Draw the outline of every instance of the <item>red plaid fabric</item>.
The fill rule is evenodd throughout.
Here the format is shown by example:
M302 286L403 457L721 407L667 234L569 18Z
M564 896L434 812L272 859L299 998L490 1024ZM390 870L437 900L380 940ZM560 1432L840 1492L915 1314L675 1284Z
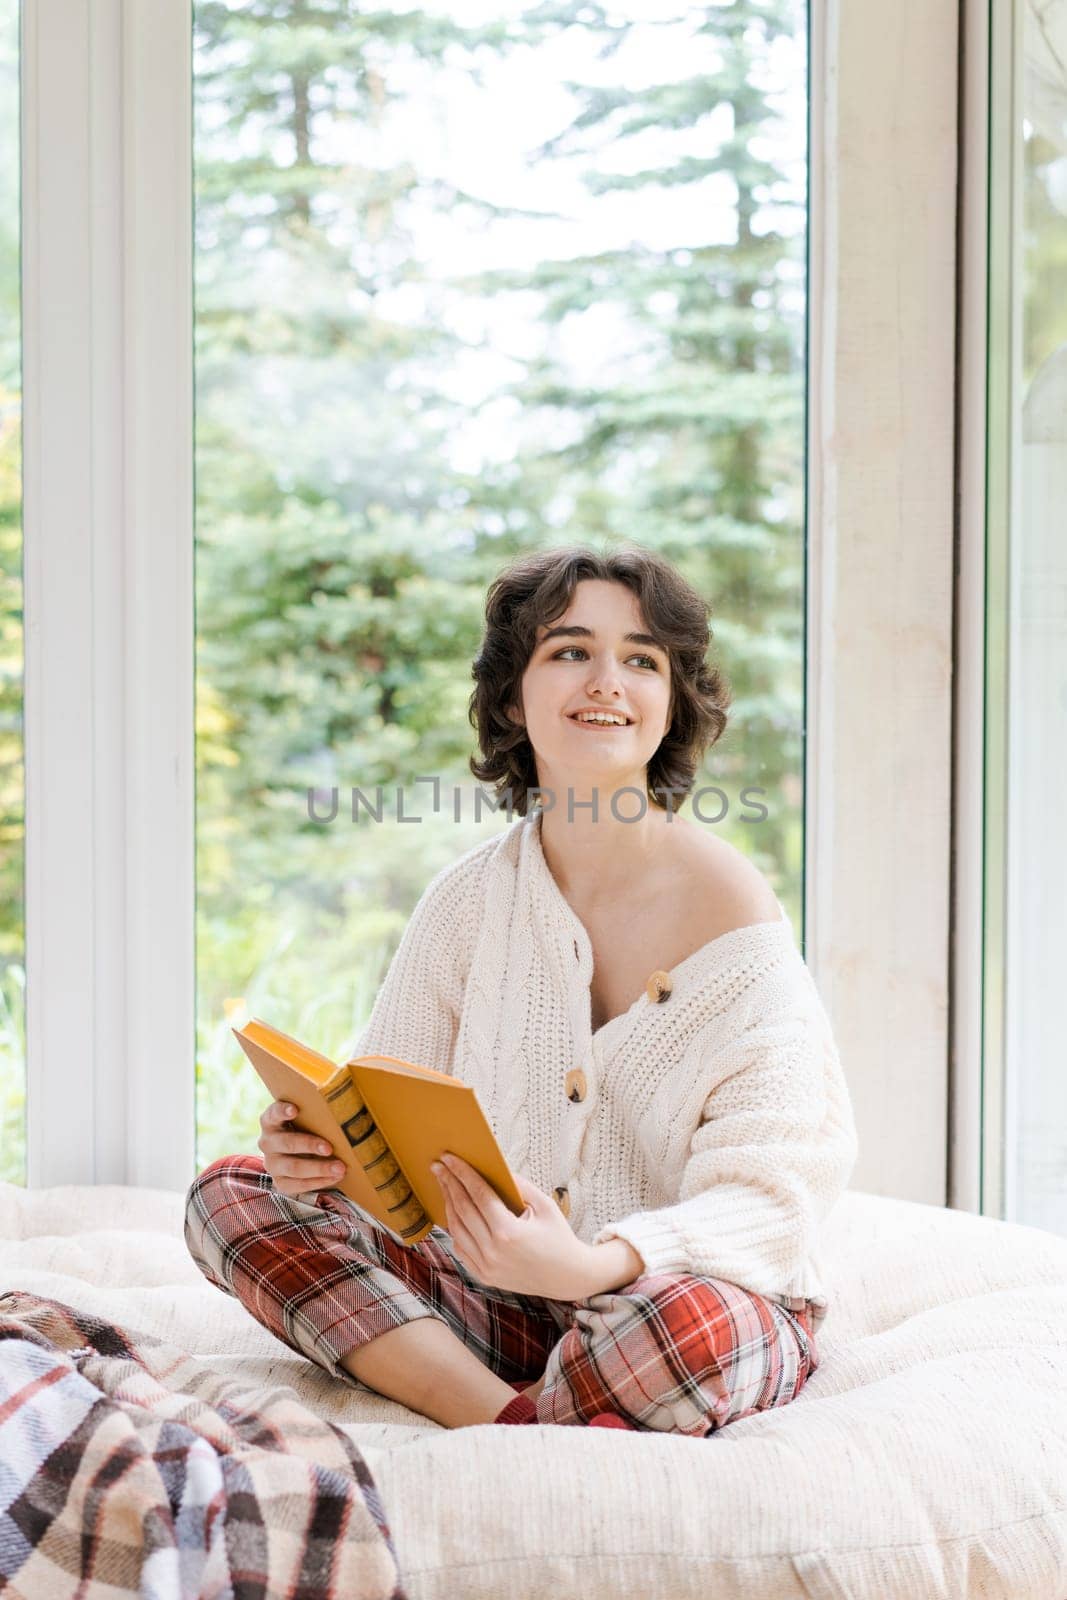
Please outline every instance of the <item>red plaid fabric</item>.
M752 1413L789 1403L818 1364L810 1310L794 1311L724 1280L677 1274L647 1274L620 1288L571 1303L524 1295L480 1284L455 1257L448 1234L438 1227L417 1246L404 1247L335 1189L320 1192L317 1204L287 1198L276 1190L259 1156L235 1154L208 1165L190 1187L184 1233L191 1255L210 1282L235 1297L276 1337L350 1386L359 1387L339 1358L394 1326L424 1316L436 1316L505 1381L547 1379L536 1406L541 1423L584 1424L601 1411L615 1410L643 1429L703 1436Z
M290 1387L251 1387L209 1367L178 1347L35 1293L14 1290L0 1296L0 1593L12 1600L258 1600L403 1600L396 1555L377 1487L364 1458L345 1432L299 1403Z

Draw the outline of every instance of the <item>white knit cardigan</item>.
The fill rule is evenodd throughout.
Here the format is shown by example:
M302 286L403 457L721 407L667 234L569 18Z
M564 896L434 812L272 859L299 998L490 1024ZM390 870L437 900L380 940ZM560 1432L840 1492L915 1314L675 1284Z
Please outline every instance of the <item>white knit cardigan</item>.
M627 1011L592 1031L590 994L594 957L587 932L554 880L542 851L538 806L501 833L471 849L436 874L418 900L352 1055L387 1054L453 1073L475 1089L511 1167L547 1192L566 1187L575 1235L594 1244L616 1235L631 1242L650 1273L688 1273L726 1279L797 1311L809 1302L817 1329L829 1308L818 1262L817 1229L851 1175L858 1148L852 1110L831 1027L787 916L728 931L669 969L673 993L661 1003L639 994ZM575 1066L583 1070L588 1092L580 1103L567 1099L564 1079ZM647 950L649 974L661 966L654 949Z

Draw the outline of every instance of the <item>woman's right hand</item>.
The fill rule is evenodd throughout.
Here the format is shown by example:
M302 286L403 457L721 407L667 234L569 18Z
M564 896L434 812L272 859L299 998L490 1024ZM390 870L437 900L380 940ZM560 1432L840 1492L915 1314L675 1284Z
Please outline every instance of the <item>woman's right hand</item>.
M262 1153L265 1167L276 1188L287 1197L296 1197L305 1192L334 1187L345 1172L344 1164L332 1159L332 1147L315 1135L296 1131L292 1126L292 1118L297 1114L294 1106L282 1101L273 1101L260 1117L261 1132L258 1147Z

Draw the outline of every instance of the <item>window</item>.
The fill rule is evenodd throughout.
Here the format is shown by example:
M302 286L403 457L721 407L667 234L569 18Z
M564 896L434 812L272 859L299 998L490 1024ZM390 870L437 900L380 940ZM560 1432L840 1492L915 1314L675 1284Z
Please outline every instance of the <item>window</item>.
M1018 0L1001 18L1002 36L993 40L990 326L989 626L987 668L990 700L986 750L987 841L987 1006L984 1187L986 1208L1013 1220L1067 1234L1067 1086L1056 980L1067 956L1067 847L1062 822L1067 776L1067 542L1063 534L1067 499L1067 302L1062 291L1067 250L1067 4L1062 0Z
M550 543L636 541L664 552L711 599L714 639L735 691L733 723L708 760L698 817L740 844L769 874L800 931L803 863L806 13L794 0L711 7L668 19L654 0L629 0L610 14L449 3L378 13L357 28L347 4L194 3L198 1165L254 1141L264 1096L229 1032L234 1022L258 1013L334 1056L354 1043L414 901L433 872L508 819L475 813L466 707L486 585L512 555ZM376 804L380 785L383 820L351 821L353 788Z

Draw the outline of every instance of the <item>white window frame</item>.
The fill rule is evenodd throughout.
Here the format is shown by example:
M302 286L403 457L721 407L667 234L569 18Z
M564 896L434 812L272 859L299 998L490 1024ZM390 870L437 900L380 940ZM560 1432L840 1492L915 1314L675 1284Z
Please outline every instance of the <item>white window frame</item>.
M987 829L987 812L1002 815L1003 787L998 798L994 775L1006 767L1004 707L986 692L987 643L994 656L1003 657L1002 618L986 613L986 590L1000 583L1007 539L991 539L987 524L990 339L988 322L990 274L1004 265L990 261L991 248L1001 255L1007 241L994 239L989 232L989 187L1005 176L990 166L999 157L991 137L991 0L965 0L960 10L964 35L961 59L959 359L958 628L956 667L952 1016L950 1099L949 1204L972 1212L1003 1216L1002 1165L1003 1122L999 1078L1003 1056L1004 993L1001 952L988 935L1003 925L1005 884L1001 829ZM1009 407L998 401L1001 423L989 437L995 454L1011 448ZM1014 5L996 7L997 50L1011 45Z
M189 0L102 0L73 8L67 0L34 0L22 14L22 301L23 307L27 1036L27 1183L126 1183L171 1189L187 1187L194 1173L193 527L191 33Z
M67 0L37 0L23 9L23 334L25 417L28 1183L128 1183L183 1190L194 1175L194 708L191 0L102 0L72 10ZM812 0L809 435L806 956L830 1010L857 1111L861 1151L853 1186L943 1204L947 1184L956 148L956 0ZM922 800L903 807L893 789L922 775ZM903 678L886 669L906 650Z

